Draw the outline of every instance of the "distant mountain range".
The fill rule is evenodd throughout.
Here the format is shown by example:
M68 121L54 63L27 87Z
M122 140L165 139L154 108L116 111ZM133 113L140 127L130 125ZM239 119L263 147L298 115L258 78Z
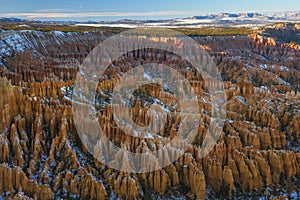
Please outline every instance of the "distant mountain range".
M24 23L28 22L41 23L54 23L74 25L93 26L125 27L129 28L144 27L194 27L217 26L244 26L248 27L265 26L263 25L279 22L289 22L300 23L300 11L288 12L262 13L231 13L209 14L190 17L162 20L134 20L126 19L115 21L89 21L85 22L67 21L47 21L29 20L14 18L0 18L0 22L9 22Z

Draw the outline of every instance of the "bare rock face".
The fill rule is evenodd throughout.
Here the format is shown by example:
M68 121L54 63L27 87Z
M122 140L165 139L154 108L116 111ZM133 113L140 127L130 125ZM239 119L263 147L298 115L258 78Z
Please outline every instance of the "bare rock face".
M9 141L6 136L5 134L1 134L0 137L0 144L1 152L0 154L1 158L1 162L9 162Z
M106 179L113 188L114 193L118 196L117 197L124 199L135 199L140 197L140 188L138 180L136 176L121 172L115 172L115 173L111 170L109 170L105 172Z
M257 168L255 168L255 163L254 163L242 154L237 151L238 150L233 150L231 155L228 157L231 161L229 164L229 166L232 170L235 180L238 180L238 182L242 190L246 191L248 188L252 190L257 189L262 186L262 178Z
M205 199L206 193L206 186L205 177L203 171L201 171L196 168L191 164L188 165L189 171L189 178L191 189L192 194L194 194L197 200L198 199Z
M208 156L204 158L204 163L203 163L205 171L207 183L208 182L215 190L219 191L221 190L222 182L223 182L222 169L221 163L216 160L213 160Z
M253 35L248 36L255 42L259 45L266 46L264 45L271 46L276 46L276 41L272 38L266 38L261 36L257 34L253 34Z
M231 169L227 166L225 166L223 171L223 175L222 179L223 177L222 192L223 190L225 194L229 196L232 196L233 191L234 187L234 180L233 175Z
M267 159L264 158L262 153L260 152L251 152L250 155L250 157L254 159L257 162L259 170L263 178L263 180L266 186L268 186L272 185L272 178L270 166Z
M148 183L146 184L154 189L154 191L158 192L158 193L163 195L166 191L167 187L171 186L170 185L170 179L168 175L165 171L166 170L157 170L159 171L151 172L150 171L148 178L147 177Z
M31 180L29 180L23 171L18 167L10 168L8 165L2 164L0 170L1 176L0 174L1 179L0 190L1 193L6 192L10 192L8 193L13 194L15 190L19 191L23 191L34 196L39 199L52 199L53 195L52 191L51 190L47 185L39 185L35 182Z
M287 177L289 177L293 174L294 174L298 173L299 169L299 165L296 159L294 152L274 151L270 151L272 152L265 153L265 156L268 156L272 174L273 174L273 181L278 183L280 180L280 175L282 174L286 174Z

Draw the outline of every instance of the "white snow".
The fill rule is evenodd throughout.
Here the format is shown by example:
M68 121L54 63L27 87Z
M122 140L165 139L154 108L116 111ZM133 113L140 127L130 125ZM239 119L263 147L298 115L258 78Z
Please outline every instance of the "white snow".
M269 89L268 86L261 86L260 89L266 91L266 92L270 90Z
M259 65L260 69L266 70L268 66L269 65L265 64L263 65Z
M84 24L78 23L80 24L76 24L76 26L82 26L97 27L114 27L129 28L135 28L140 27L139 25L131 24Z
M285 66L280 66L280 70L283 71L289 71L289 68Z
M59 31L54 31L54 34L57 36L64 36L65 34L63 32Z
M248 105L245 99L243 98L245 97L240 96L236 96L236 100L237 98L242 104L247 105Z
M175 24L177 25L188 24L192 24L207 23L211 23L215 20L211 19L182 19L177 21L176 22Z
M10 36L9 36L3 40L10 46L10 47L19 52L25 51L24 50L24 49L22 45L22 43L24 43L25 42L23 38L21 38L21 36L17 34L15 34Z
M146 78L148 80L152 80L152 78L149 74L145 73L143 74L144 78Z
M298 199L300 197L297 192L292 192L294 193L291 193L290 197L294 199Z

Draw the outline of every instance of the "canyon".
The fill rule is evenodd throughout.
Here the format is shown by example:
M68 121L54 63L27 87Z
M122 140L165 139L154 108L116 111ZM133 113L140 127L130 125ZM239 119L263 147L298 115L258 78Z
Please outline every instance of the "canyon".
M211 112L213 105L209 100L203 78L183 58L170 52L158 49L143 49L130 52L117 60L106 70L105 75L96 88L96 98L98 122L109 141L132 152L149 154L149 169L157 167L159 159L170 160L180 153L179 158L165 167L145 173L133 173L116 170L101 163L101 157L96 144L92 155L77 133L73 116L73 85L82 62L99 43L110 37L112 33L97 31L86 32L34 31L1 31L0 50L0 120L0 198L23 199L196 199L241 199L250 198L283 199L287 198L296 199L300 197L299 183L300 177L300 92L300 44L292 41L283 41L280 35L289 34L299 34L299 26L284 22L281 26L267 27L262 31L247 35L209 36L196 36L192 38L201 45L213 59L223 79L225 102L219 102L220 106L226 107L226 117L223 127L219 130L220 136L211 151L204 158L200 147L203 142L212 119ZM114 120L110 97L120 77L134 66L155 62L170 66L186 78L199 97L199 106L203 111L194 139L184 152L179 152L175 149L164 151L156 157L152 156L156 149L162 148L163 143L160 137L139 138L127 133L119 128ZM149 123L148 109L151 102L158 102L166 111L167 124L158 134L163 137L175 136L180 117L167 111L177 111L181 109L172 96L159 85L145 85L138 90L130 111L133 121L141 125ZM114 152L114 158L123 169L135 163L125 154ZM92 140L97 138L88 118L82 118L83 129ZM105 150L110 151L109 144Z

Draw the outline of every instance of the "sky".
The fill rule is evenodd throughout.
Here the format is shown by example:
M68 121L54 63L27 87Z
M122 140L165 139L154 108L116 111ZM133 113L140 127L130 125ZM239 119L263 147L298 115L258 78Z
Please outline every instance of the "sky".
M299 0L104 0L33 0L0 0L0 17L14 17L30 19L55 20L60 20L73 19L81 21L92 20L99 20L108 21L124 19L164 19L180 17L185 17L206 14L232 12L236 13L249 12L266 12L289 11L300 11L300 5Z

